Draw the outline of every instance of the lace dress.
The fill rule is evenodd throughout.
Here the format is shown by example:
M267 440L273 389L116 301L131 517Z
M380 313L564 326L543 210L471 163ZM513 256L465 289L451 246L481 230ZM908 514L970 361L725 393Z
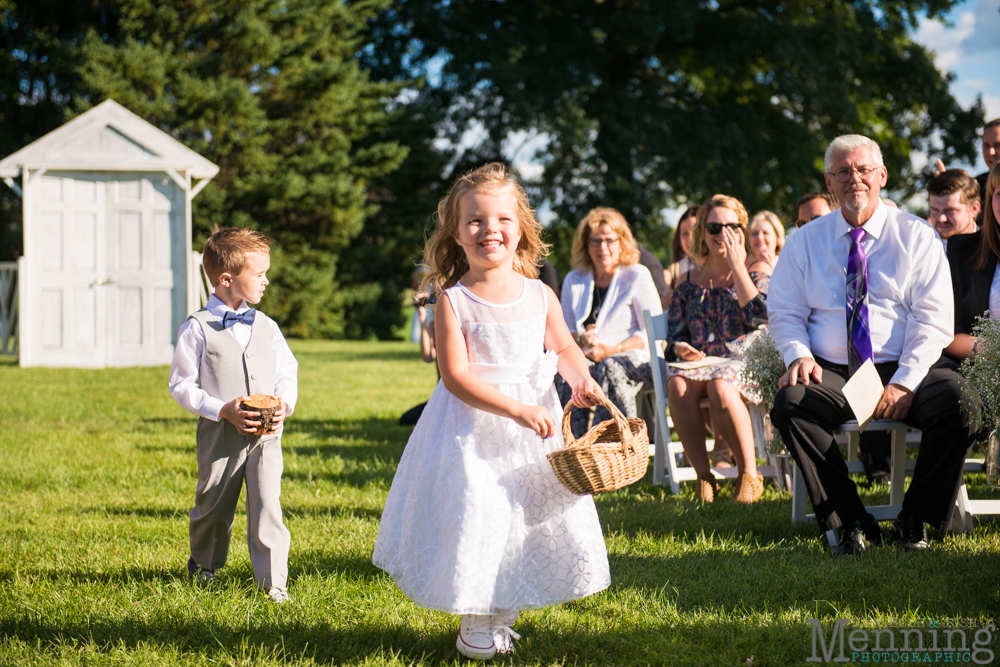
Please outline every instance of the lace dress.
M457 614L486 614L550 606L599 592L611 583L603 535L592 497L572 495L555 477L545 455L564 447L561 434L544 440L512 420L473 408L455 397L439 382L408 442L394 478L382 516L372 562L390 574L404 593L418 605ZM484 302L460 285L446 290L465 337L471 370L503 393L523 403L547 406L557 426L563 413L553 385L557 356L543 350L546 321L546 293L540 281L525 279L523 293L516 302L500 305Z
M668 367L670 373L701 381L725 378L748 400L758 402L761 398L741 380L739 372L743 363L735 358L745 337L767 322L766 294L769 286L770 276L764 272L750 271L750 276L760 293L745 306L740 307L735 287L704 288L690 281L689 277L675 289L668 311L668 354L672 354L672 345L682 340L710 356L724 357L732 360L725 363L684 370Z

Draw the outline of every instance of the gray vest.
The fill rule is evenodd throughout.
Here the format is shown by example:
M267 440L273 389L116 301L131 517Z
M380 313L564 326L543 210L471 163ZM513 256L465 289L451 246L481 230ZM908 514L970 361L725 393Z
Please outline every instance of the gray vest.
M256 317L251 328L251 337L245 351L232 333L223 329L222 322L209 313L206 308L192 314L191 318L199 322L205 335L205 350L202 356L199 372L199 385L210 395L224 402L228 402L242 395L263 394L274 394L274 381L273 336L270 324L261 316Z

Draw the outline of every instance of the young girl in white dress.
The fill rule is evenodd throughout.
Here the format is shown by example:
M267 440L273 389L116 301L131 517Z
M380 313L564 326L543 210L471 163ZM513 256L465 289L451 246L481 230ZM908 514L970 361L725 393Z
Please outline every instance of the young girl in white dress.
M573 342L553 291L535 278L538 256L546 249L525 192L504 166L494 162L460 177L438 207L437 227L426 247L425 258L433 269L427 280L444 288L436 308L436 342L441 378L407 444L387 497L372 562L390 574L405 594L419 606L462 615L456 649L468 658L487 659L513 650L511 626L521 610L551 606L599 592L611 584L606 549L592 496L576 496L558 482L545 455L564 447L558 425L562 412L552 379L557 369L574 389L572 402L581 408L593 404L585 395L601 393L578 346Z

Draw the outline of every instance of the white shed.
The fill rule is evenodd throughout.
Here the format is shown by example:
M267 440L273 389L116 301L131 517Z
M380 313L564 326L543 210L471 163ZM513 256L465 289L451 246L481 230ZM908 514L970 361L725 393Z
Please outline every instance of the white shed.
M108 100L0 161L0 177L23 198L24 255L18 263L20 365L95 367L170 364L178 326L197 306L197 285L190 277L199 275L191 256L191 201L219 170L217 166L112 100Z

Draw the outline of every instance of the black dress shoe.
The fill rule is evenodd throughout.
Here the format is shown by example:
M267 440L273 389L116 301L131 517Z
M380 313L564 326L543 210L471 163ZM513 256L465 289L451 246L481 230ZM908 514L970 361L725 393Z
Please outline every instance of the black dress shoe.
M869 545L878 546L882 544L882 536L877 522L870 514L863 519L859 519L841 527L839 545L831 550L832 554L845 556L858 555L866 551Z
M889 459L884 457L876 456L872 452L865 450L861 450L861 458L867 479L870 484L887 484L890 478L891 466Z
M894 522L891 531L892 537L901 542L905 550L912 550L927 549L929 546L925 524L918 518L900 514Z

